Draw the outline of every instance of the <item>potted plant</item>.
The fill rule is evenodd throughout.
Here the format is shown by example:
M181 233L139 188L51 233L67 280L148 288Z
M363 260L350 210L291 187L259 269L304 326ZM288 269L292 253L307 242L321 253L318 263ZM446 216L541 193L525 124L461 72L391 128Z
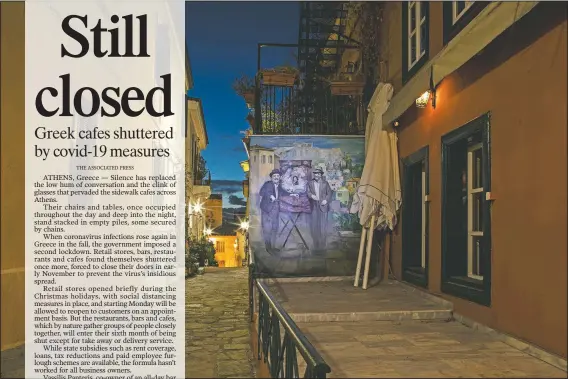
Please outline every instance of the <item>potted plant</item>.
M330 81L330 88L332 95L362 95L365 84L365 78L363 74L359 72L353 73L346 72L342 72L334 76Z
M204 268L200 264L200 262L208 261L210 266L216 266L217 264L214 257L215 250L212 242L203 237L200 238L191 237L187 239L186 246L186 276L193 276L196 274L204 274Z
M263 84L267 85L292 87L294 84L298 75L298 68L291 66L280 66L275 68L270 69L266 69L261 72Z
M193 238L189 237L186 241L186 254L185 260L186 272L186 276L193 276L197 273L199 265L199 256L194 246L195 242Z
M246 103L250 108L254 107L255 99L255 82L254 78L251 78L245 75L241 75L241 77L235 79L232 86L234 90L238 95L243 97Z

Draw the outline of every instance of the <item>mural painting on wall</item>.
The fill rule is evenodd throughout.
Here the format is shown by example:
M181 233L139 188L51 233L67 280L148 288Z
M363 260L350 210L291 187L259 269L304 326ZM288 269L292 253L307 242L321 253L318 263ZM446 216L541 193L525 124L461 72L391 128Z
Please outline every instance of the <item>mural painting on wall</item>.
M250 207L250 242L258 269L264 274L271 276L333 276L354 275L361 233L357 216L348 212L363 168L364 156L364 136L255 136L250 138L250 169L249 173L250 187L249 197Z

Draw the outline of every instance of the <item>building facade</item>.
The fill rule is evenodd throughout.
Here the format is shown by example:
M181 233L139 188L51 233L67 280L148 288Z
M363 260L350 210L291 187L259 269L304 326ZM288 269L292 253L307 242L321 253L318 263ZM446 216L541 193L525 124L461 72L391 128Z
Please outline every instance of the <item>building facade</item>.
M185 152L186 170L186 206L188 214L188 234L195 237L201 237L207 228L207 222L205 212L204 214L205 203L211 194L210 179L205 171L205 167L200 164L201 159L201 152L208 146L208 138L201 100L197 98L187 97L188 115L186 122L186 148ZM188 57L187 72L191 78L191 70ZM192 87L192 82L188 80L186 85L189 92Z
M205 215L207 227L213 230L220 227L223 223L223 202L221 194L211 194L205 203Z
M244 258L244 254L242 236L240 238L237 230L237 226L228 224L229 225L224 225L210 236L209 239L214 245L215 249L215 259L217 262L219 267L233 268L242 266L242 262Z
M381 81L394 85L394 95L383 122L392 124L398 133L403 193L403 204L399 222L392 236L391 262L395 277L452 301L456 313L538 346L563 358L567 357L567 240L567 161L567 30L566 5L562 3L384 2L379 30L381 48L378 66Z

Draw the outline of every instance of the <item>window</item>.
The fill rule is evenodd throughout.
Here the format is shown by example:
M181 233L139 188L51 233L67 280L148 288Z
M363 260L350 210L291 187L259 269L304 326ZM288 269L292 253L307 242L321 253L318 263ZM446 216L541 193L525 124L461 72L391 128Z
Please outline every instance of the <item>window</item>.
M254 163L258 162L257 161L257 156L255 155L254 154L253 159Z
M417 1L403 2L403 18L402 22L403 28L403 81L405 82L428 60L429 30L429 3L425 1L419 2Z
M468 277L483 280L483 269L480 265L480 245L483 234L483 227L482 223L483 215L483 202L482 163L482 143L473 146L468 149L467 189L468 195L467 201L468 207Z
M262 155L261 158L261 164L265 164L266 162L266 155Z
M217 241L216 243L216 247L215 249L217 253L224 253L225 251L225 242L223 241Z
M462 1L445 1L443 4L443 15L444 23L443 28L444 44L448 43L453 38L474 18L475 18L484 7L487 6L488 2Z
M403 160L403 193L402 224L402 248L403 280L419 286L427 287L428 283L428 209L428 147L425 147Z
M268 163L271 164L273 163L273 157L272 156L268 156Z
M491 236L490 217L490 201L485 198L490 189L489 115L484 115L442 137L442 164L443 168L442 179L443 188L442 199L442 291L460 297L486 305L490 305Z
M451 2L452 8L452 24L455 25L458 21L466 12L472 5L475 2L471 1L453 1Z

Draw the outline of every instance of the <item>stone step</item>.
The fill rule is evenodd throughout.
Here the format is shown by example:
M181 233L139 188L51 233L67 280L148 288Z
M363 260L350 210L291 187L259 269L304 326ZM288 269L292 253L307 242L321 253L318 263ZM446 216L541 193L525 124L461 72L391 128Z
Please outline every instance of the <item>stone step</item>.
M394 321L417 320L446 322L453 319L452 309L439 309L437 310L416 310L408 311L404 310L396 311L359 312L317 313L290 313L291 318L297 323L324 322L345 322L368 321Z

